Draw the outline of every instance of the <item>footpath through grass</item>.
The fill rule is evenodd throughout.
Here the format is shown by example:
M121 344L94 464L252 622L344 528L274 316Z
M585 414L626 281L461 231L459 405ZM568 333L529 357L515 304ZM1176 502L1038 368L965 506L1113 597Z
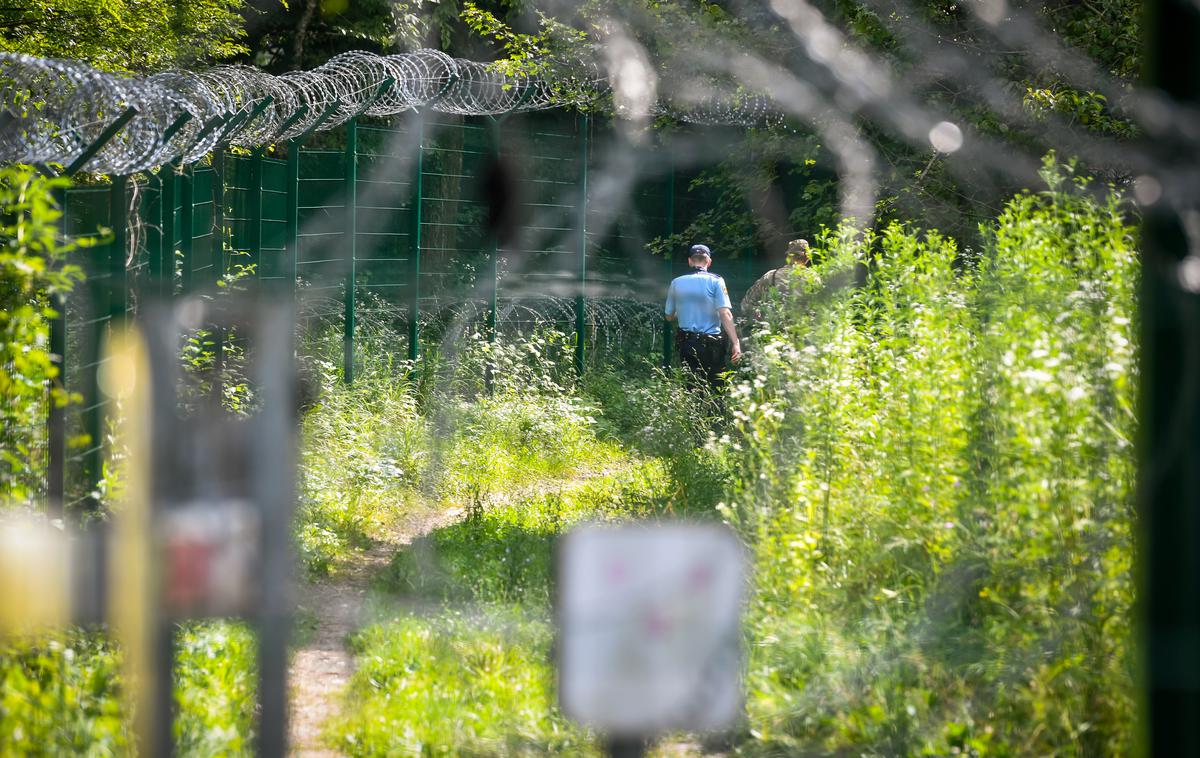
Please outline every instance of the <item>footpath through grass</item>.
M356 668L340 715L328 724L329 746L352 755L439 755L594 754L595 738L566 721L556 709L551 659L553 550L556 537L580 521L653 518L685 511L673 461L695 458L693 468L714 467L718 461L701 462L695 444L705 422L676 384L642 367L639 380L598 370L580 384L560 369L559 339L552 335L506 344L476 343L461 364L430 380L439 383L422 401L422 388L411 385L398 395L387 378L381 387L369 376L350 389L328 382L325 400L308 421L307 499L300 534L312 538L305 551L312 571L332 570L367 539L383 535L398 503L459 513L458 520L403 547L375 579L374 621L352 637ZM463 379L477 358L492 363L497 378L490 392ZM373 417L387 407L391 423L342 424L351 407ZM647 422L656 425L658 442L688 453L668 460L648 448L657 436L641 433ZM354 492L354 498L324 498L330 492ZM714 490L708 504L710 517L720 490ZM641 450L627 443L636 436Z

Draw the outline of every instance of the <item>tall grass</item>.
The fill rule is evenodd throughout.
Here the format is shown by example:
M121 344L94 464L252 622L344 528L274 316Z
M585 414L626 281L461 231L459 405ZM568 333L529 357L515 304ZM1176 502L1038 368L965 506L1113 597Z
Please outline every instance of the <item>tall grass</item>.
M55 755L107 756L134 754L134 742L126 699L121 650L103 631L74 629L65 632L0 643L0 756ZM178 632L174 695L178 713L173 730L179 754L188 756L251 755L256 683L255 646L252 633L244 625L225 622L205 622L188 624Z
M757 587L746 631L751 642L748 752L850 750L884 754L1126 754L1132 747L1133 686L1131 648L1134 347L1132 329L1137 262L1133 234L1115 195L1096 201L1063 168L1050 168L1051 192L1019 195L984 232L985 244L974 259L946 238L893 224L878 234L829 233L822 241L826 263L798 273L792 293L778 303L772 325L758 333L753 372L736 389L738 476L723 511L755 547Z

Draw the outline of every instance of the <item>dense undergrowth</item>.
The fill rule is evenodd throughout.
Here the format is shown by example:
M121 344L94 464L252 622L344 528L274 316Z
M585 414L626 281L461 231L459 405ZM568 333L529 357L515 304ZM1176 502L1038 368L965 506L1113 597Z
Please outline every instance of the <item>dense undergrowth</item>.
M1124 755L1134 749L1131 603L1134 355L1133 296L1138 271L1132 233L1117 199L1096 200L1059 168L1046 174L1055 191L1017 196L985 231L981 249L963 252L952 239L895 225L865 236L837 230L821 239L819 264L797 273L765 310L720 420L673 378L635 360L574 378L564 338L549 332L523 339L473 340L455 356L430 356L418 370L390 358L399 338L382 324L364 323L359 380L347 388L328 359L339 346L316 329L307 341L321 398L303 420L302 500L295 533L310 575L336 574L361 549L441 513L457 515L403 549L375 579L374 619L350 640L358 663L341 712L328 723L328 743L352 755L595 753L595 737L568 723L554 706L551 596L555 536L582 520L675 517L724 519L750 547L756 571L745 623L747 719L731 738L737 754ZM113 647L96 634L75 633L1 651L0 745L53 745L58 752L122 753L129 741ZM241 753L251 735L253 640L238 626L205 623L188 629L180 663L180 736L189 754Z
M1138 270L1133 234L1115 197L1099 203L1079 191L1059 169L1045 175L1056 192L1019 195L984 232L985 246L969 261L950 239L892 226L871 237L832 233L823 240L824 265L802 272L756 340L754 375L736 388L738 477L723 511L755 548L757 589L746 624L750 643L748 752L819 753L850 749L869 754L1124 755L1133 750L1132 562L1133 558L1134 293ZM859 266L867 268L863 286L847 288L835 284Z
M77 629L32 640L0 643L0 756L68 755L95 756L126 755L132 753L132 727L128 719L120 651L103 631ZM174 727L175 740L181 756L250 755L255 687L255 641L247 627L226 621L188 624L177 633L176 699L179 714Z

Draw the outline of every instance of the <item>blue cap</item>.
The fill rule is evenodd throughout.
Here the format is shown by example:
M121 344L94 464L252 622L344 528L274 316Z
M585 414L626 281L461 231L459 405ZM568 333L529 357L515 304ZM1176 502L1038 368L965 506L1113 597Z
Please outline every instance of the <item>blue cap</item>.
M702 254L711 258L712 256L709 247L703 244L696 244L691 246L689 253L689 257Z

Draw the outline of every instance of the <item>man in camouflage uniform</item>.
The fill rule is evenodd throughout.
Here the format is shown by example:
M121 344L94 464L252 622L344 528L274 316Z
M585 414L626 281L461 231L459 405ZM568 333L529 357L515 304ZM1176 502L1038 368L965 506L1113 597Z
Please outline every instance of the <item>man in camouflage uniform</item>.
M740 311L743 318L761 319L763 315L760 306L772 290L781 290L788 285L789 276L796 267L806 267L809 263L809 243L802 238L790 242L787 249L788 264L783 267L769 271L757 280L749 289L740 303Z

